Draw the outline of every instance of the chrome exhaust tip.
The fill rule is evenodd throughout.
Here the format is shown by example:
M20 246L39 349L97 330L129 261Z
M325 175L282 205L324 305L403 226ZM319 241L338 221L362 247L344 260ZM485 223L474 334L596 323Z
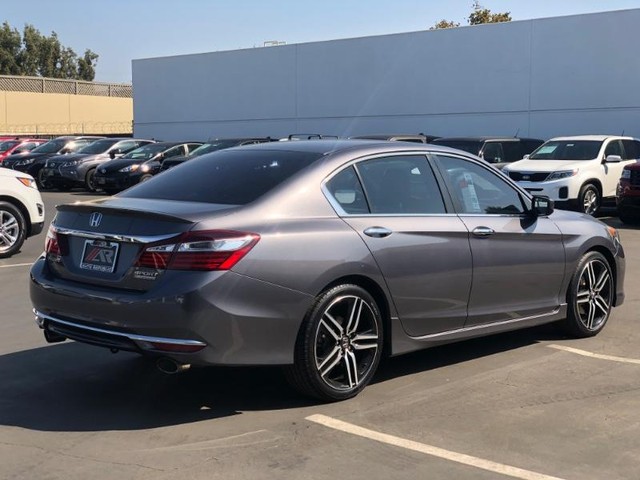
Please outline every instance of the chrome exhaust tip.
M156 361L156 365L157 369L163 373L170 375L185 372L191 368L191 364L185 364L177 362L175 360L165 357L161 357Z

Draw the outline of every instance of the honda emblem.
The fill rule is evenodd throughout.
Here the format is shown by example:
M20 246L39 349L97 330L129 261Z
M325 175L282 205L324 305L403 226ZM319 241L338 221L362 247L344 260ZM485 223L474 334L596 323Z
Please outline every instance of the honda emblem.
M97 227L100 225L102 218L102 214L98 212L93 212L90 217L90 221L89 222L91 227Z

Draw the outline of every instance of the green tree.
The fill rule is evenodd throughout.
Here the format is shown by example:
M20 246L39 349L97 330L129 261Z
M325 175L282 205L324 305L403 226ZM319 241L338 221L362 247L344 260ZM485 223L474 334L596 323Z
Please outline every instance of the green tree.
M495 23L508 22L512 20L510 12L494 13L489 9L482 6L478 0L475 0L472 6L473 10L472 11L467 19L467 25L476 25L490 23ZM461 23L445 20L441 20L431 27L430 30L452 28L459 27Z
M87 49L82 57L78 57L74 50L61 44L56 32L52 32L50 36L43 35L32 25L26 24L22 34L16 29L12 27L5 21L0 30L0 74L9 75L20 75L83 80L92 81L95 77L95 68L99 55Z

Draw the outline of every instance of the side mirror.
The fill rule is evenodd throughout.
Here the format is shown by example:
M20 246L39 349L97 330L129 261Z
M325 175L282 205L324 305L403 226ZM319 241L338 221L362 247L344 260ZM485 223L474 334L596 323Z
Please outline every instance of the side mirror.
M525 160L530 158L530 154L525 154L522 159Z
M607 155L605 159L605 163L618 163L622 161L622 160L621 156L617 155Z
M114 159L116 156L121 154L121 150L117 148L116 148L109 151L109 157L112 159Z
M545 196L533 196L532 205L532 212L534 216L548 216L552 214L554 210L554 201Z
M61 155L65 155L71 153L71 149L69 148L63 148L60 152Z

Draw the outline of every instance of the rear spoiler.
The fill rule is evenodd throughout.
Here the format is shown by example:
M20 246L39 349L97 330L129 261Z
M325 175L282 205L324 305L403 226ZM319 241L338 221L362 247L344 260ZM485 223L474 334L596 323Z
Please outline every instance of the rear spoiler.
M167 214L150 211L143 211L125 208L119 208L103 206L97 204L85 203L80 203L76 204L64 204L56 206L56 210L60 212L79 212L88 213L99 212L111 215L133 217L148 219L152 218L153 219L174 222L174 223L193 224L194 222L181 217Z

